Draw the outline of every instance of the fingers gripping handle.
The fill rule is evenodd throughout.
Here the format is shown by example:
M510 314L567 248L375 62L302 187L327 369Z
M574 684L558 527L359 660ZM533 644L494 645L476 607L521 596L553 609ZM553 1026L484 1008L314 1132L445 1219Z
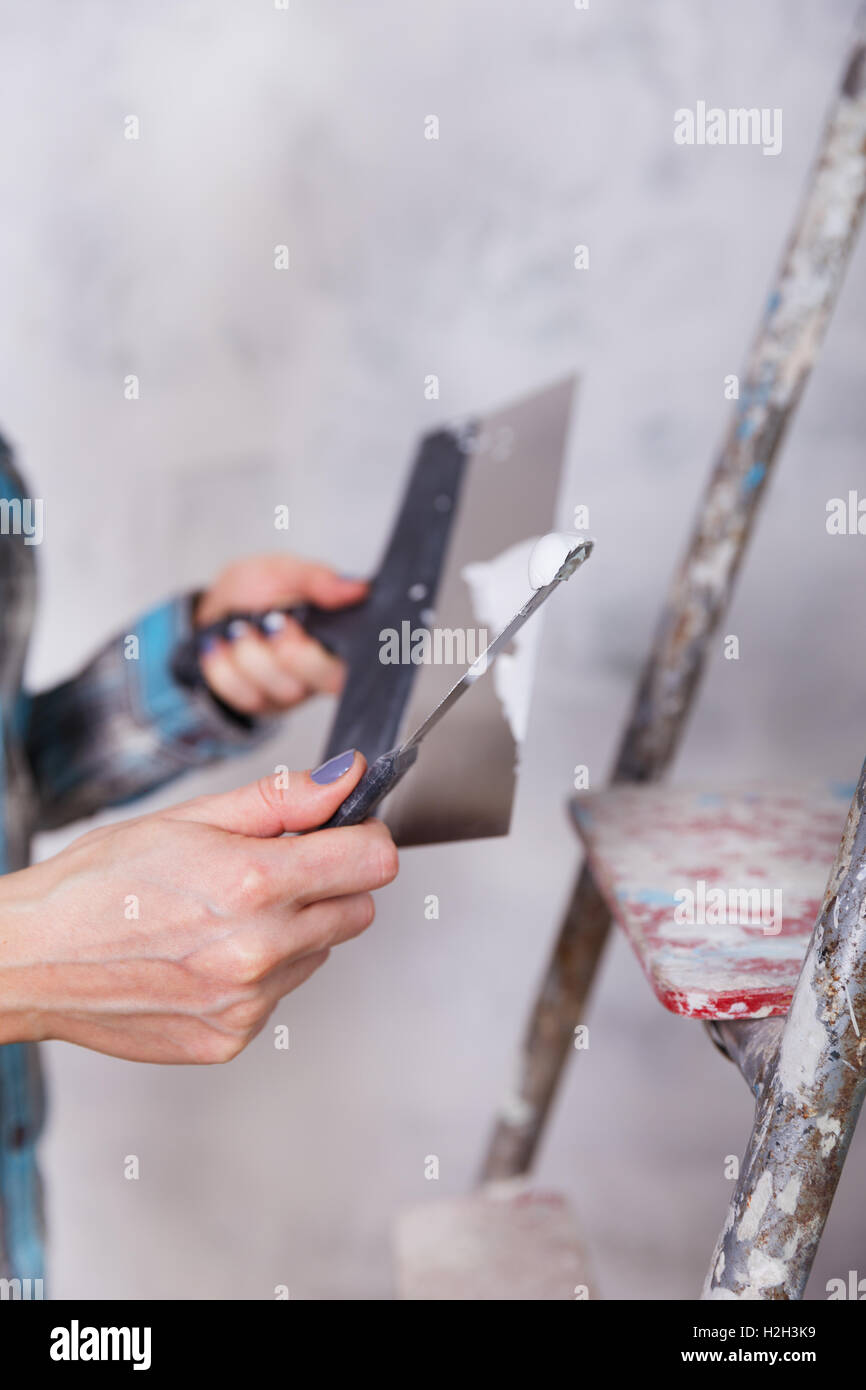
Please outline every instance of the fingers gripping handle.
M284 608L271 609L265 612L237 612L200 628L176 649L172 661L173 674L183 685L194 686L202 681L199 658L209 639L230 639L232 626L237 623L243 623L267 636L280 631L280 617L292 618L312 638L334 655L350 663L353 652L373 630L377 633L380 625L365 601L336 609L324 609L313 603L304 603Z
M274 612L292 618L314 636L315 620L320 611L310 604L301 604L290 608L273 610L269 614L246 612L233 614L200 628L187 640L178 646L172 658L172 670L175 677L182 685L193 686L199 683L201 679L199 660L202 649L210 639L225 640L231 627L235 622L242 622L261 631L267 630L262 626Z
M402 778L417 759L418 747L414 746L406 750L394 749L383 754L372 763L351 793L322 828L358 825L369 817L384 798Z

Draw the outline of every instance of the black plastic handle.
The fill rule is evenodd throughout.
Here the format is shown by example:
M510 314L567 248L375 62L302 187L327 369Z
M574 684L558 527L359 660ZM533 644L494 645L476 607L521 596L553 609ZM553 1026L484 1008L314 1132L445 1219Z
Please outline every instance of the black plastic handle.
M384 798L402 778L417 759L418 747L414 746L408 749L393 749L379 756L369 767L356 786L330 819L321 828L358 825L368 818Z

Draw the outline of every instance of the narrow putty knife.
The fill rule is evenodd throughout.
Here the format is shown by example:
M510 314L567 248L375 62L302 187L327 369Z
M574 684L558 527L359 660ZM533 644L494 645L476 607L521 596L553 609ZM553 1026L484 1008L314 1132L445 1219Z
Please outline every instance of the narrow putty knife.
M514 616L464 673L430 714L400 746L382 754L371 764L354 789L325 825L329 827L357 825L367 819L383 799L402 779L417 759L420 745L426 736L459 700L491 666L501 652L508 647L515 635L561 583L569 578L592 553L594 542L587 538L580 540L570 549L550 582L536 589Z

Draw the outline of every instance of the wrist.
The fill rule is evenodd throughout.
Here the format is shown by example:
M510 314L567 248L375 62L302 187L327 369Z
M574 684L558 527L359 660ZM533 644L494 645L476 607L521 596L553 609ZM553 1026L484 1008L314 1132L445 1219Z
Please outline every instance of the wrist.
M38 971L25 948L26 919L27 914L21 901L17 901L11 881L19 879L20 874L0 876L0 1044L36 1041L44 1036L37 1001L33 994L34 978Z
M45 1035L41 1026L40 1015L35 1011L29 1010L25 1011L12 1008L7 1010L0 998L0 1045L15 1043L43 1041ZM2 977L0 978L0 991L3 987Z

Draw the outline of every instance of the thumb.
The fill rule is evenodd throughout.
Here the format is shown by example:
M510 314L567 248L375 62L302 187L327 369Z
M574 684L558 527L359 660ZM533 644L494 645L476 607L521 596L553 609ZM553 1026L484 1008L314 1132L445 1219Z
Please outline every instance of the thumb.
M288 831L302 831L322 825L335 811L356 785L366 768L366 758L356 750L351 749L329 760L314 771L291 771L281 767L258 781L229 792L197 798L173 808L168 813L172 818L214 825L231 832L257 837L276 837Z

